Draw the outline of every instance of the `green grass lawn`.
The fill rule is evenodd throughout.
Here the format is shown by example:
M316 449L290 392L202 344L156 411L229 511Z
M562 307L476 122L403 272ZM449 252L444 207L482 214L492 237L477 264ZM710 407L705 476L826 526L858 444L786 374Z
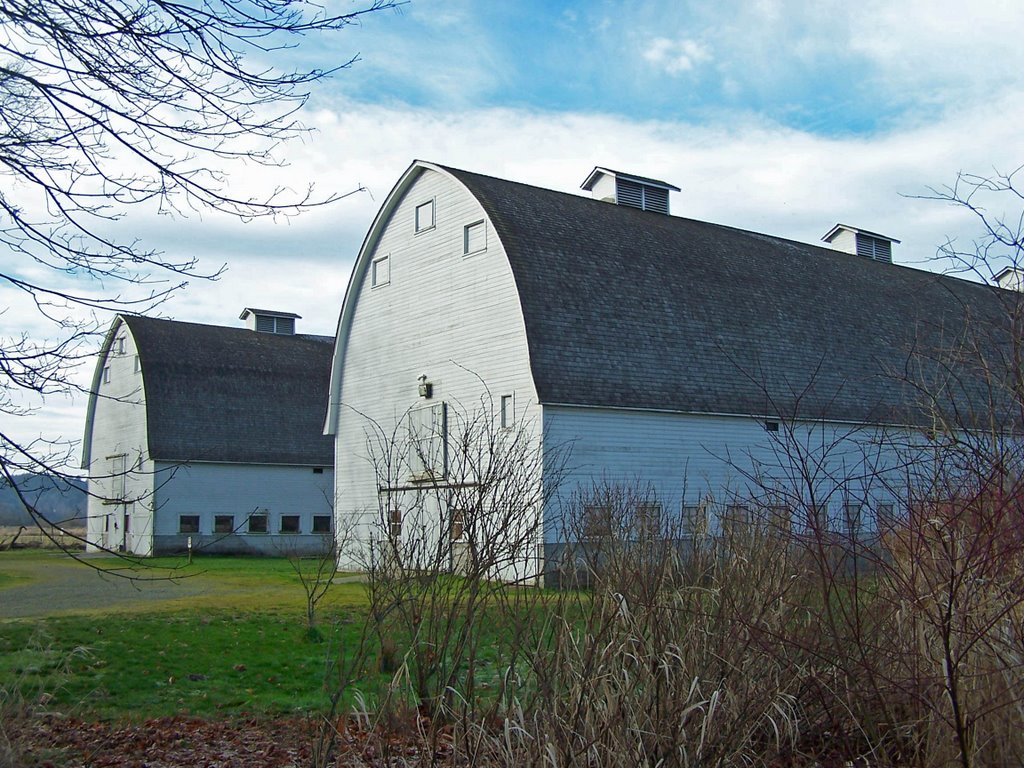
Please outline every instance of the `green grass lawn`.
M211 589L200 596L40 619L15 619L0 623L0 697L15 690L29 702L43 696L52 708L88 716L145 718L183 712L204 716L247 713L289 713L318 710L325 701L328 662L357 644L364 625L366 599L361 583L337 583L320 604L320 642L307 638L305 619L305 593L286 559L212 557L197 559L187 568L183 559L157 559L146 562L145 577L170 575L198 580ZM43 555L19 552L0 556L0 601L6 588L27 582ZM121 567L115 558L94 561L103 568ZM375 675L363 682L375 685Z

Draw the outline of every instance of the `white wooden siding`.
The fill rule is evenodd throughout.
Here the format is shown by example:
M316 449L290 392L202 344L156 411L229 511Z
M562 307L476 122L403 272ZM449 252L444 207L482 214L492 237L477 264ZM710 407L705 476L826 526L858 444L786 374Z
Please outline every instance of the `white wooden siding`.
M232 515L237 533L234 541L218 544L217 551L230 550L269 554L286 554L292 545L304 540L293 535L279 536L282 515L300 516L300 531L303 537L312 533L313 516L332 514L330 495L333 484L333 474L328 468L318 475L311 467L201 463L178 465L156 462L157 473L163 482L157 490L158 513L154 533L158 552L180 550L184 536L179 534L179 520L181 515L199 515L199 530L194 542L198 548L214 537L214 519L215 515ZM268 534L246 534L243 522L253 513L268 514Z
M109 369L109 382L100 377L91 420L92 426L89 471L90 496L88 503L87 538L93 544L115 549L124 544L128 551L141 555L152 554L153 501L152 497L154 486L153 466L148 455L145 397L142 374L136 370L136 344L126 325L119 320L111 334L109 347L97 362L98 370ZM123 456L128 472L123 478L125 498L133 501L126 510L131 520L128 536L124 536L123 506L103 502L115 497L115 486L120 480L110 476L114 457ZM119 353L119 341L124 338L124 354Z
M839 424L800 424L791 435L784 426L778 434L765 431L763 420L738 416L695 415L563 406L544 406L545 451L552 453L551 462L567 454L569 471L548 516L547 541L558 541L563 528L555 520L559 505L571 505L575 492L584 494L596 484L617 483L653 491L666 510L680 512L683 504L695 504L710 498L719 508L760 496L760 483L751 481L750 474L760 475L806 496L806 490L800 487L802 464L791 465L786 440L796 440L807 457L822 460L815 473L815 498L827 504L831 521L837 525L848 493L854 500L891 501L887 485L895 487L898 463L890 435L875 427L860 428ZM718 530L718 522L712 518L712 533ZM847 481L840 488L836 479Z
M359 521L361 538L365 540L376 530L378 503L375 474L369 461L368 438L378 426L388 435L408 410L446 401L452 420L481 408L485 398L498 418L501 394L515 394L517 420L540 431L540 416L530 370L524 323L513 276L505 253L480 205L462 186L445 174L427 169L412 183L398 202L371 250L360 254L353 283L346 300L352 313L347 338L339 338L334 372L340 379L338 416L336 424L336 508L341 529L351 521ZM465 226L483 220L487 226L486 250L465 257ZM390 254L390 284L372 289L367 264L385 252ZM435 227L415 233L415 207L431 199L435 201ZM433 389L431 401L418 396L418 378L425 374Z

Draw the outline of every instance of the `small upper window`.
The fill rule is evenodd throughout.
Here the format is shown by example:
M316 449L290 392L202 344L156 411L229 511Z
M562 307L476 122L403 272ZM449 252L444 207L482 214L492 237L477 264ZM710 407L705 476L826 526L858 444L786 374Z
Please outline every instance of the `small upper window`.
M415 232L420 232L434 228L435 224L434 200L432 199L417 206L415 210Z
M140 359L139 355L134 355L134 372L138 374L141 370L141 366Z
M485 221L481 220L464 226L464 256L485 250L487 246L486 237L486 228Z
M512 395L502 395L500 401L500 426L507 429L513 427L515 418L514 409L514 399Z
M124 336L121 336L116 339L116 353L119 355L124 355L126 352L126 340Z
M103 369L102 378L103 383L106 384L110 383L110 367L106 365Z
M371 282L372 287L378 287L390 283L390 258L388 254L383 256L373 260Z

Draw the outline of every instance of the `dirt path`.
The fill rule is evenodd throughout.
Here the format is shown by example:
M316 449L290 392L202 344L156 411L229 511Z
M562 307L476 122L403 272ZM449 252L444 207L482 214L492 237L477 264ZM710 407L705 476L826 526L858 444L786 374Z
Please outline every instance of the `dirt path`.
M0 561L4 573L15 578L0 587L0 619L48 616L63 613L132 606L208 594L212 591L209 584L196 579L146 581L122 578L106 574L70 559L61 553L31 558Z

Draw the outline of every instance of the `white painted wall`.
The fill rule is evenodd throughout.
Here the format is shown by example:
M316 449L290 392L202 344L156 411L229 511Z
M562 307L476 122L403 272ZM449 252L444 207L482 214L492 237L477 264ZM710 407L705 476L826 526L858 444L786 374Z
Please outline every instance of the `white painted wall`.
M856 241L856 233L851 230L843 228L839 231L827 245L837 250L852 254L857 254Z
M156 493L158 508L154 532L156 552L181 552L190 534L196 550L248 552L264 554L288 554L292 548L319 547L319 537L311 538L314 515L332 515L331 496L334 474L326 467L322 473L314 473L312 467L273 465L250 465L203 463L180 465L157 462L158 487ZM246 534L245 520L255 512L268 515L268 534ZM233 515L237 534L229 537L214 534L215 515ZM280 534L281 515L300 515L300 534ZM196 515L200 516L199 534L180 533L181 515Z
M569 471L547 518L546 538L549 544L563 539L564 527L556 521L577 495L605 482L652 490L668 514L681 512L681 505L712 499L711 534L720 529L714 513L728 505L762 497L765 484L750 477L769 478L776 486L797 491L805 504L826 507L833 526L841 525L844 503L892 503L891 488L906 480L899 475L899 456L908 439L899 431L887 432L878 428L838 424L800 423L792 427L782 424L778 433L767 432L764 420L747 417L671 413L560 406L544 406L545 450L553 452L552 460L567 455ZM806 485L807 476L813 479L814 499ZM871 527L870 509L865 509L865 523Z
M393 193L357 261L340 322L332 394L335 400L336 468L336 506L340 529L354 524L364 548L341 565L355 565L371 536L381 538L377 479L371 459L380 429L385 443L409 410L440 402L447 402L451 420L489 409L488 390L497 415L501 395L514 394L516 424L528 423L540 434L540 413L530 371L524 324L514 280L504 249L479 204L461 185L444 172L427 169ZM484 220L487 249L469 256L463 254L465 226ZM415 232L415 206L434 199L435 228ZM386 254L390 258L389 283L375 287L371 284L371 263ZM418 396L418 377L425 373L433 388L431 401ZM421 525L405 525L405 531L420 529Z
M148 455L144 388L141 372L137 371L136 344L126 325L118 318L114 323L97 362L94 389L97 393L90 418L92 426L90 460L88 465L90 497L88 503L87 537L92 551L99 546L109 549L123 548L138 555L150 555L152 551L154 469ZM116 497L126 498L127 504L112 504L103 502ZM122 466L126 469L123 476L118 469ZM126 518L129 525L125 534Z

